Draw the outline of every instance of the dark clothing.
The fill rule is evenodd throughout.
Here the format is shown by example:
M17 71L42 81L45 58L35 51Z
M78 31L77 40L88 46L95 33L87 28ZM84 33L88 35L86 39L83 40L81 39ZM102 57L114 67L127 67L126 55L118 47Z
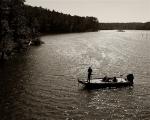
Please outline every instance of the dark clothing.
M117 82L117 78L115 76L113 79L113 82Z
M103 82L108 82L108 77L106 75L103 79Z
M88 81L89 83L91 78L92 72L92 71L91 67L89 67L88 72Z

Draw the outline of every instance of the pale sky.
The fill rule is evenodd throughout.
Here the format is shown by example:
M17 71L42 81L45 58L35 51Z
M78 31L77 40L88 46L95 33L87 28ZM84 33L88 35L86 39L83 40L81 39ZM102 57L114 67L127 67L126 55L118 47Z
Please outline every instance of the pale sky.
M42 6L43 8L47 8L51 10L53 10L67 14L83 16L93 16L98 18L99 20L99 22L146 22L150 21L150 0L26 0L26 4L28 4L34 6Z

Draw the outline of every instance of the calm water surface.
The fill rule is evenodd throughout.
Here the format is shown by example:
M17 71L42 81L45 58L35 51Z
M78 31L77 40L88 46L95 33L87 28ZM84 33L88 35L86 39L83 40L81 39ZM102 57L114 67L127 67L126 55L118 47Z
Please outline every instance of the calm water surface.
M100 32L69 34L45 36L41 38L45 43L43 46L30 48L25 55L19 55L10 62L7 63L0 68L0 120L108 120L112 119L117 120L150 120L150 31L128 31L124 32L108 31L100 31ZM118 76L121 74L134 73L135 77L135 84L133 88L109 89L92 90L90 91L82 89L82 86L78 85L77 78L86 78L86 74L88 66L92 66L94 73L94 77L98 77L106 75L113 76Z

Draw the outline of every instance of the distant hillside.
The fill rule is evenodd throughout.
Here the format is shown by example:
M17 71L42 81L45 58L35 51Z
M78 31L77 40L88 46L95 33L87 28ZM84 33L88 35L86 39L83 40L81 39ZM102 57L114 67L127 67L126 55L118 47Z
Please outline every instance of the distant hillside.
M119 30L123 29L124 30L150 30L150 22L144 23L138 23L134 22L132 23L99 23L99 29L102 30L113 30L118 29Z

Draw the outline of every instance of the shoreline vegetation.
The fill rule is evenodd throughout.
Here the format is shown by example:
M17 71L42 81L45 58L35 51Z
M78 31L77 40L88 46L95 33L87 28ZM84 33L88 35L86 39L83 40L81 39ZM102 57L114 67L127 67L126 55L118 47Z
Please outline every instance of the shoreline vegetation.
M144 23L100 23L96 17L89 17L72 16L68 14L60 13L53 10L51 12L49 9L45 9L41 7L34 7L27 5L24 4L24 0L1 0L0 3L0 60L2 61L7 59L13 55L17 53L25 51L29 46L33 45L37 46L42 44L44 43L40 40L40 36L46 34L53 34L70 33L91 32L95 32L101 30L111 30L115 29L122 30L150 30L150 22Z

